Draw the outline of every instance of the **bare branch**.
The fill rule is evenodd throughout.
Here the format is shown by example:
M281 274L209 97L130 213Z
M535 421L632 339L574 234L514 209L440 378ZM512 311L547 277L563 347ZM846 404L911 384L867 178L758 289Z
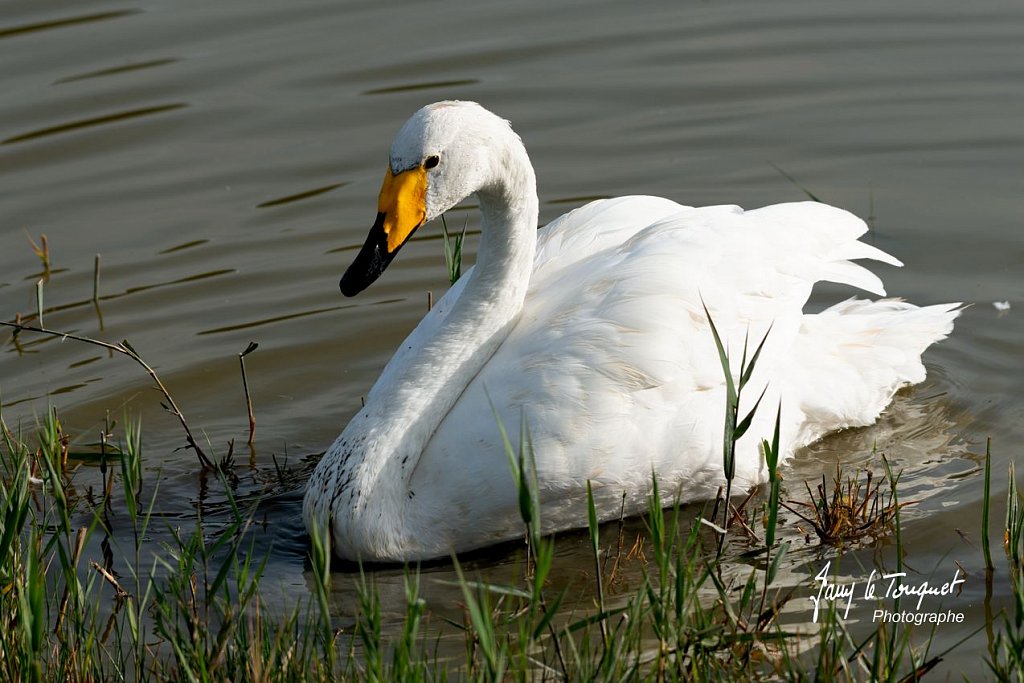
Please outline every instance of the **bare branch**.
M217 467L207 455L195 439L183 414L164 384L155 371L134 349L127 340L123 340L119 343L111 343L65 332L4 321L0 321L0 325L13 328L19 331L35 332L91 344L128 356L143 368L154 382L166 400L166 407L179 421L185 433L188 446L196 453L203 468L217 471Z

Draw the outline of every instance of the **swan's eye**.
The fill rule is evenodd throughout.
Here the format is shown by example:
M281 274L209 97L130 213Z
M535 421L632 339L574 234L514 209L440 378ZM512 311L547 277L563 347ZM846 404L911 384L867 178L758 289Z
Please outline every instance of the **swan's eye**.
M440 160L438 155L433 155L426 158L423 164L423 168L428 170L438 166Z

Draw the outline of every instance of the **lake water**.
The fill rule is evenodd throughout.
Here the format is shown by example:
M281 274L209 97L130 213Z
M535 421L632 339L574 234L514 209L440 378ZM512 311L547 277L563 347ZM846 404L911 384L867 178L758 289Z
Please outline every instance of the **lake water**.
M837 435L800 454L785 472L792 492L843 462L878 465L874 445L904 471L904 498L921 501L906 511L907 562L923 576L952 574L956 560L970 573L964 592L948 605L966 613L965 626L939 628L935 647L951 644L985 623L978 543L983 442L992 436L998 499L1005 493L1005 470L1024 440L1024 7L1016 2L807 2L771 0L683 3L545 2L268 2L263 0L90 2L7 0L0 22L0 319L33 313L40 265L25 236L47 235L54 271L45 287L46 325L108 340L126 339L157 368L191 423L222 453L229 438L245 443L247 426L237 355L252 340L261 347L246 359L258 423L255 449L236 448L243 495L269 491L256 541L271 552L266 588L286 605L307 594L306 543L301 517L301 476L346 423L393 350L447 284L438 225L422 229L381 281L355 300L342 299L336 284L372 222L391 138L412 111L437 99L473 99L510 119L526 143L537 170L543 223L597 195L660 194L687 204L737 203L748 208L806 197L779 169L819 198L870 219L871 242L904 260L906 268L877 267L891 293L919 304L970 301L951 338L926 353L929 380L900 397L878 426ZM187 524L202 503L216 520L218 499L205 498L194 458L142 372L128 360L85 345L0 331L0 394L7 423L29 427L53 403L78 442L95 441L105 413L142 415L148 478L160 482L159 512ZM557 559L566 585L587 585L591 563L581 536L566 535ZM980 677L987 645L983 631L953 652L943 666ZM477 556L472 564L495 581L514 566L516 554L507 548ZM379 571L386 609L401 609L401 570ZM342 569L334 582L340 621L353 614L351 582ZM426 599L444 610L456 598L451 588L425 580ZM831 555L808 546L800 560L809 595L814 567ZM99 312L91 302L95 253L102 255ZM95 464L84 464L75 479L81 487L99 480ZM814 298L818 306L853 292L825 287ZM297 476L293 484L276 484L275 459ZM1007 605L1005 584L997 584L993 607ZM427 576L451 578L444 563Z

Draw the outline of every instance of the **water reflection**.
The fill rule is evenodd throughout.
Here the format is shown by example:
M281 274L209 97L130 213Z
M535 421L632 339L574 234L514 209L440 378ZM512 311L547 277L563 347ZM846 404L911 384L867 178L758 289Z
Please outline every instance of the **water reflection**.
M480 81L476 79L460 79L456 80L449 80L430 82L420 82L386 87L376 88L364 91L362 95L372 95L389 94L423 90L444 89L472 85L479 83Z
M42 311L44 315L51 313L63 312L84 307L95 306L97 314L100 318L99 323L102 330L102 317L98 308L99 302L115 300L152 290L211 279L234 273L237 271L229 268L180 277L169 281L133 286L120 293L106 294L93 298L74 301L45 307ZM29 324L37 319L37 314L33 313L18 317L22 323ZM57 337L42 337L27 344L31 346L61 338ZM63 272L68 269L55 269L50 272L54 274Z
M0 141L2 145L12 144L79 130L85 128L97 127L132 119L146 117L186 108L188 105L184 103L171 103L122 111L101 116L88 118L30 131L12 136Z
M340 182L270 200L265 201L257 205L257 208L264 208L282 205L302 200L320 195L345 186L349 183L344 182Z
M323 308L280 315L254 321L244 322L226 326L201 330L195 333L199 336L215 334L253 328L274 323L297 319L355 307L358 304L347 304ZM386 303L384 302L374 302L377 303Z
M209 243L209 239L196 239L198 240L193 240L177 245L172 246L157 252L160 255L170 254L189 249Z
M135 9L124 9L62 18L8 27L0 27L0 39L15 37L30 33L44 31L121 18L140 13L143 10Z
M56 85L68 83L95 78L107 77L142 70L156 68L176 63L180 60L173 58L163 58L100 69L65 77L59 79L53 82Z

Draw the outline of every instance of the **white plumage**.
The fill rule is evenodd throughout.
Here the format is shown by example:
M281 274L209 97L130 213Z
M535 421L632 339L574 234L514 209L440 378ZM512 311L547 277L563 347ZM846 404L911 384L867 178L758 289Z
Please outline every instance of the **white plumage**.
M426 177L426 187L385 206L386 183L379 217L406 212L419 200L423 205L408 233L475 192L484 218L477 263L434 307L400 347L369 394L365 406L327 452L311 478L303 507L308 529L330 528L335 553L354 560L413 560L440 556L522 536L517 498L492 405L515 442L524 419L535 451L543 525L549 531L586 525L586 481L591 481L600 518L618 516L625 495L627 515L644 510L654 473L666 502L712 497L723 481L721 445L726 386L702 303L706 305L737 359L745 336L756 342L772 327L745 396L752 401L767 387L762 410L738 445L735 491L767 478L756 442L772 431L776 406L781 400L783 456L835 429L872 424L900 386L923 381L922 351L951 331L958 303L920 308L898 300L847 300L815 315L801 312L815 282L826 279L885 296L881 280L851 259L872 259L900 266L890 255L859 241L866 224L846 211L813 202L774 205L749 212L733 206L691 208L657 197L626 197L594 202L563 216L537 232L537 200L533 171L521 142L505 122L474 103L446 102L424 107L405 125L393 144L388 178ZM371 253L374 231L342 283L343 291L369 262L377 271L355 285L356 292L379 274L398 248L381 247L379 230L376 252Z

